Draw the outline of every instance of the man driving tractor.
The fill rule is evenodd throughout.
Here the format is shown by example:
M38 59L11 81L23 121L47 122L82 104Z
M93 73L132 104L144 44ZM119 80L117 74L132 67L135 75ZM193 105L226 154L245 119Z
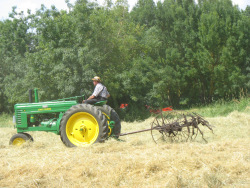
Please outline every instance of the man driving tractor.
M110 95L107 89L101 82L101 81L100 77L96 76L93 79L92 77L93 83L95 87L93 94L86 100L83 100L83 103L88 104L95 104L97 102L107 100Z

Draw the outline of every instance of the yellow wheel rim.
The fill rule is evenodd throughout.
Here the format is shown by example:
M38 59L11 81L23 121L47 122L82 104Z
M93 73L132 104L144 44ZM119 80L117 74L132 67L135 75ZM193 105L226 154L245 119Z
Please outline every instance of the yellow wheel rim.
M112 130L110 126L108 126L109 129L108 136L110 136L112 132Z
M12 143L12 145L20 146L21 145L26 142L26 140L22 138L15 138Z
M90 114L86 112L80 112L73 114L68 120L66 126L66 134L71 143L72 143L77 146L85 146L93 144L97 139L99 134L99 126L97 120Z
M109 125L110 119L110 118L106 113L102 112L102 114L104 114L107 120L108 125ZM110 136L112 132L112 130L110 126L108 126L109 129L108 136Z

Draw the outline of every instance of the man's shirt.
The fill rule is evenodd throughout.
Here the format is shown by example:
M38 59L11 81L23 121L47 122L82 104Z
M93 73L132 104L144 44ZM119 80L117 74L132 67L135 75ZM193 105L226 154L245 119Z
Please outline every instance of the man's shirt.
M93 96L97 97L100 96L98 97L108 98L109 93L107 89L103 84L99 83L95 86L95 87L94 91L92 95L95 95Z

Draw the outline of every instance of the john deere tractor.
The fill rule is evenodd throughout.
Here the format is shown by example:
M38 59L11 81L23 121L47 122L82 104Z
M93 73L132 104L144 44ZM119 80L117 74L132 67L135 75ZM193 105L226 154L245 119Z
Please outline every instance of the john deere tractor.
M26 132L39 131L52 132L60 136L62 141L67 147L84 146L88 146L97 142L104 142L109 137L113 137L118 138L120 134L121 126L119 117L115 110L106 104L107 101L101 101L93 105L86 104L82 104L82 102L84 95L44 102L39 102L38 93L38 89L29 90L29 103L22 103L14 105L15 114L14 118L17 130L17 134L13 135L10 140L10 145L20 145L28 141L34 141L31 135ZM35 101L33 104L33 91L35 97Z

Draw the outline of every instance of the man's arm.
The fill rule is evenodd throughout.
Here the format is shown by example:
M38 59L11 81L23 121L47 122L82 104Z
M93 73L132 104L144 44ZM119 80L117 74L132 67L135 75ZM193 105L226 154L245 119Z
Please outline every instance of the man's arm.
M108 90L106 90L107 92L107 98L111 97L110 96L110 92L109 94Z
M92 94L87 100L89 100L95 98L94 94L93 96ZM86 100L83 100L82 102L83 104Z
M92 95L86 100L89 100L95 98L95 97L96 96Z

